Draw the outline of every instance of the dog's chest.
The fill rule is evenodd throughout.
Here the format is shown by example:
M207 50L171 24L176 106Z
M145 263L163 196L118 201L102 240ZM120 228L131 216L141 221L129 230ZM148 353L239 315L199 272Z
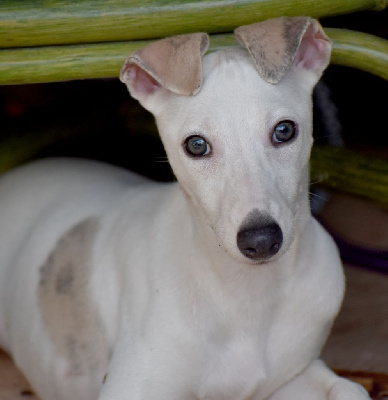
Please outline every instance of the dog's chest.
M257 388L260 383L265 377L265 367L263 364L263 352L259 343L249 339L243 337L236 338L213 348L207 348L207 362L203 372L203 380L199 392L199 398L205 400L244 400L250 398Z
M309 346L303 346L304 336L291 329L284 335L276 335L273 330L284 328L275 322L271 327L266 325L263 320L263 330L250 335L242 334L213 348L207 347L202 377L198 398L202 400L262 400L267 398L281 383L291 378L295 372L301 370L311 358ZM317 339L309 337L311 341ZM295 358L295 353L300 355Z
M270 318L268 309L265 308L256 313L256 320L251 314L248 318L242 311L238 314L232 313L225 317L223 323L217 319L217 315L213 314L214 319L211 324L208 319L207 329L209 328L205 335L202 351L201 383L199 387L198 398L202 400L249 400L268 377L268 356L267 352L271 323L269 323Z
M295 321L295 308L303 315L309 314L314 307L311 302L302 306L290 294L290 290L283 286L277 290L284 295L269 293L262 287L263 298L255 298L249 311L240 306L233 309L232 313L219 314L214 312L203 319L207 322L202 329L206 344L203 349L201 371L202 378L197 397L202 400L261 400L266 398L284 381L290 379L295 372L302 369L310 360L311 354L315 354L315 346L317 342L317 333L309 328L309 319L301 318ZM312 343L312 348L304 343ZM286 303L284 297L289 298Z

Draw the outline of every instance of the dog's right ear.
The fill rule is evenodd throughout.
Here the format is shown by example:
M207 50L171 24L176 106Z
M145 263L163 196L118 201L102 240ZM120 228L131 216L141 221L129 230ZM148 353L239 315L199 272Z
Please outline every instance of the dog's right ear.
M195 95L200 89L202 84L202 58L209 46L209 36L205 33L190 34L175 36L157 41L130 55L125 62L120 74L120 80L126 84L131 95L142 103L147 108L145 104L148 97L158 91L159 89L164 88L176 94L187 96Z

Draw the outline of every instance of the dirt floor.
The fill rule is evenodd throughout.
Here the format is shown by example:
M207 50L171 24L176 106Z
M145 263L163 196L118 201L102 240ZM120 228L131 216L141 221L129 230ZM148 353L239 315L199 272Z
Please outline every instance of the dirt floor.
M347 266L345 270L347 278L347 292L341 312L335 324L330 338L323 352L323 357L330 366L339 369L388 373L388 274L381 273L352 266Z

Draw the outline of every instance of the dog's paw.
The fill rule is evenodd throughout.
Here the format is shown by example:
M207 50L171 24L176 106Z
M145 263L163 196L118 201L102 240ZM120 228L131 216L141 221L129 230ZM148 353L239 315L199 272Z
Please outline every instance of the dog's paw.
M329 395L328 400L371 400L366 390L362 386L358 384L345 379L341 379L340 381L336 383L330 391Z

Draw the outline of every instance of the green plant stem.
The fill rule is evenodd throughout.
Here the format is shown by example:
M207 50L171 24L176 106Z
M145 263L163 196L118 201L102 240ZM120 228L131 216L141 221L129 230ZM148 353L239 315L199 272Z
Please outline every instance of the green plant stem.
M147 45L150 41L131 41L129 42L121 42L94 44L40 47L36 48L6 49L0 50L0 85L5 85L50 82L92 78L109 78L118 77L120 69L129 53ZM334 42L332 57L332 63L357 68L377 75L388 80L388 41L369 34L345 30L329 28L325 30ZM232 34L213 35L211 39L211 51L237 45Z
M388 6L388 0L212 0L48 0L44 1L30 0L0 0L0 48L9 48L35 46L123 41L155 38L196 31L205 31L211 33L231 32L235 27L282 15L288 16L307 15L318 18L371 9L380 10Z
M357 152L342 148L327 146L314 146L311 158L311 181L321 187L347 194L364 198L386 208L388 207L388 161L370 156L363 155Z
M334 42L334 46L331 60L332 64L356 68L376 75L384 79L388 80L388 40L383 39L376 36L355 31L341 29L327 28L325 30Z

